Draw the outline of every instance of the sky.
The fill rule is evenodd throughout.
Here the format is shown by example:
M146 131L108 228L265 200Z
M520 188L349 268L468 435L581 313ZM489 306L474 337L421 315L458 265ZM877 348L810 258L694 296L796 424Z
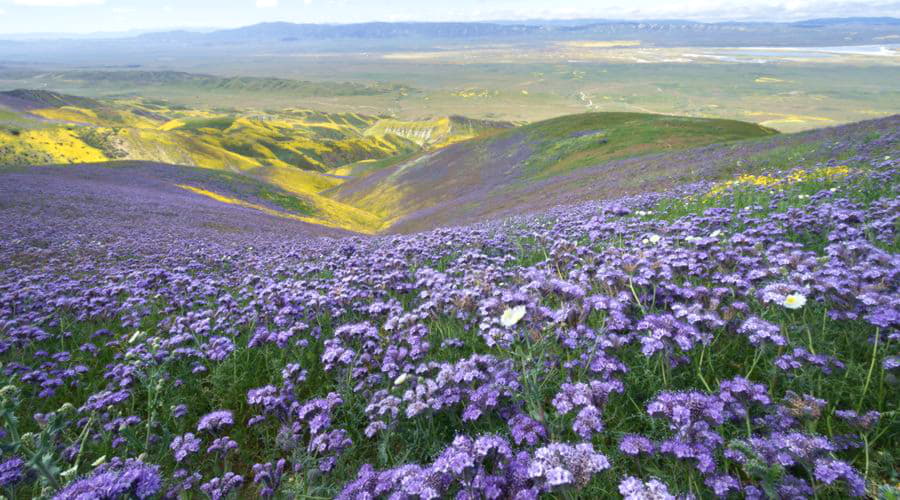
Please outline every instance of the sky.
M0 0L0 35L19 33L80 33L164 30L182 28L227 28L271 21L307 23L349 23L373 21L462 21L593 18L614 19L687 19L704 21L761 20L788 21L821 17L876 16L900 17L900 0L690 0L677 2L654 0L311 0Z

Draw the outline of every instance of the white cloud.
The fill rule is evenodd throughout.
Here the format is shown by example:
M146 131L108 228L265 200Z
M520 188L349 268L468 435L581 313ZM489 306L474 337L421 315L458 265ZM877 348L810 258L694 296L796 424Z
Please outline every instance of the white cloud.
M14 0L13 3L19 5L28 6L51 7L67 7L87 5L100 5L105 3L105 0Z
M279 0L256 0L256 8L271 8L278 7L279 3Z

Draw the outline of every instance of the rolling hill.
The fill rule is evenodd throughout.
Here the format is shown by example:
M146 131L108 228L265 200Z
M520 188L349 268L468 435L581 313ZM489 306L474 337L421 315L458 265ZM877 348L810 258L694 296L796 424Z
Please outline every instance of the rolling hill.
M42 90L15 90L0 93L0 108L16 116L18 123L0 128L0 164L25 163L72 163L122 159L150 161L230 169L272 166L323 172L333 168L364 160L376 160L410 153L472 138L483 133L512 127L511 123L454 117L408 122L355 113L330 113L300 109L286 109L275 111L189 109L159 101L138 99L94 100Z
M401 84L379 83L367 84L348 82L309 81L268 77L227 77L178 71L158 70L88 70L44 71L0 68L0 80L16 81L31 87L46 87L53 88L61 84L102 90L119 91L130 86L144 89L163 86L195 92L239 94L249 92L259 92L289 94L295 98L349 96L372 96L395 93L400 94L415 92L413 88ZM25 94L45 91L18 90Z
M398 230L412 230L452 221L454 217L477 218L504 211L536 208L538 204L530 194L538 185L543 193L581 176L584 170L591 170L582 178L609 183L610 188L617 185L615 179L635 181L637 177L621 177L620 169L614 166L625 159L676 151L718 143L773 136L778 132L757 125L736 121L688 118L632 113L589 113L544 121L505 131L414 157L399 163L390 162L378 168L372 168L325 193L339 201L366 209L394 224ZM678 164L645 175L660 176L684 170Z
M46 166L0 168L0 213L15 213L25 233L10 233L8 242L23 237L25 243L41 248L62 230L77 231L92 248L86 252L110 256L104 245L110 236L147 224L141 234L129 243L137 246L149 244L164 257L173 238L211 238L241 250L262 236L290 241L299 241L322 236L338 237L353 234L343 230L325 227L319 219L310 219L310 209L302 201L270 185L238 175L198 168L135 162L120 162L101 164L87 164L69 168ZM14 257L12 263L21 264L41 259L40 254L32 251ZM37 212L45 215L37 219Z
M367 161L401 158L446 144L472 138L479 134L511 127L509 123L472 120L456 117L409 123L354 113L329 113L300 109L286 109L278 111L221 111L175 107L156 101L138 99L96 100L41 90L0 91L0 166L93 163L128 160L201 167L230 175L237 174L247 182L263 183L275 190L296 198L296 203L305 207L306 221L366 233L384 228L383 220L363 208L353 207L319 194L342 183L344 178L326 172L337 167Z
M161 164L177 165L171 175L190 167L202 167L204 183L169 182L198 196L242 207L271 215L362 233L415 231L548 208L559 204L665 189L687 181L715 178L766 160L771 151L800 151L805 159L816 153L813 147L840 131L865 130L865 125L786 136L760 125L737 121L635 113L588 113L561 117L516 127L512 124L454 116L407 121L355 113L330 113L300 109L274 111L189 109L157 101L137 99L88 99L45 91L0 92L0 142L0 166L118 162L119 168L134 169L136 165L156 165L143 173L163 171Z

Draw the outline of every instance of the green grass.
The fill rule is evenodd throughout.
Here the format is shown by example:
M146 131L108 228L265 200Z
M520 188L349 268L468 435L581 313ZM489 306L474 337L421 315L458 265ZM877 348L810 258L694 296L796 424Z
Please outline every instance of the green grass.
M774 130L745 122L725 120L715 120L632 113L588 113L546 121L524 127L520 131L527 134L535 150L525 164L528 176L537 179L568 173L576 169L618 159L654 153L674 151L702 145L765 137L777 134Z
M316 210L312 205L298 197L283 192L279 192L267 187L261 187L258 192L258 196L263 199L275 204L280 207L294 214L311 216L316 214Z

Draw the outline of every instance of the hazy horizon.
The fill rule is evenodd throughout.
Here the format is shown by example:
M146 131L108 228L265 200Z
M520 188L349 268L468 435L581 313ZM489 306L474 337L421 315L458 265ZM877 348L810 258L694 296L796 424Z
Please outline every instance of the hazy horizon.
M197 30L226 29L266 22L282 22L328 24L349 24L369 22L474 22L547 20L610 19L622 20L677 19L706 22L749 21L787 22L826 17L900 17L900 1L861 2L838 0L815 1L807 0L774 0L756 1L702 0L675 4L653 0L636 0L625 7L615 2L582 0L559 0L550 9L540 0L499 1L459 0L451 5L426 5L408 0L373 3L360 0L194 0L189 5L143 0L6 0L0 3L0 35L60 34L73 35L108 35L184 29Z

